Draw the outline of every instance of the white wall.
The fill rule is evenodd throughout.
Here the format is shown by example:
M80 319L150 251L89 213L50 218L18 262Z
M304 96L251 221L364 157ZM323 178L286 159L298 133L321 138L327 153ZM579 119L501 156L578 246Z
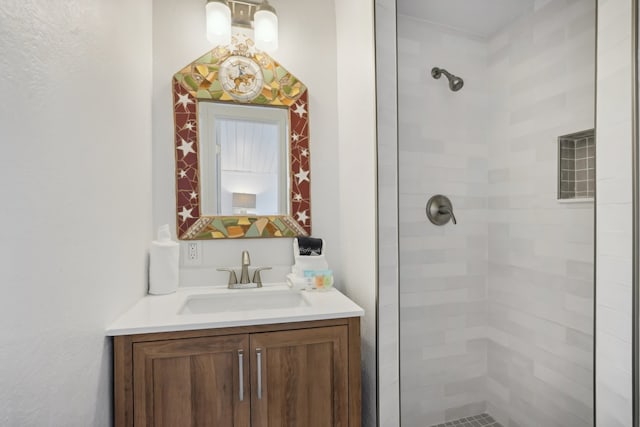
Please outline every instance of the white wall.
M0 286L0 426L112 426L111 385L111 346L103 331L109 323L146 291L146 253L151 234L151 158L150 133L151 1L61 1L45 2L31 0L0 3L0 139L3 143L0 161Z
M599 0L598 5L598 49L597 66L598 70L596 144L597 173L596 194L597 201L596 230L597 251L596 258L596 302L596 413L598 426L615 427L632 426L632 222L632 184L631 161L632 133L631 99L632 65L631 49L632 25L631 0Z
M338 84L339 141L340 221L344 284L347 295L364 308L365 314L362 320L363 400L363 426L372 427L376 425L376 350L377 245L376 202L376 112L373 2L365 0L335 1L336 12Z
M337 120L336 20L333 1L298 0L294 2L275 0L270 3L276 8L279 19L279 48L272 56L308 86L310 99L310 129L312 218L313 236L324 238L327 246L327 259L337 278L336 286L343 289L341 272L342 262L340 250L339 214L340 208L338 167L339 161ZM153 227L169 222L175 236L175 164L173 134L173 117L170 85L173 74L212 48L206 39L204 7L202 0L153 0ZM293 262L291 239L242 239L244 240L202 241L203 262L200 267L181 267L181 285L200 285L223 284L227 281L226 273L217 272L215 268L223 266L239 266L241 252L245 249L250 252L252 265L274 266L274 270L263 272L263 281L282 281Z

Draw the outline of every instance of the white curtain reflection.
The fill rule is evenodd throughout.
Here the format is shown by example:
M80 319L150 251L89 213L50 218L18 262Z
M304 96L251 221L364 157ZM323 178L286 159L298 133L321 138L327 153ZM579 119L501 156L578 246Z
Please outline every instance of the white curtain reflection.
M216 121L216 139L218 146L220 175L219 200L221 213L225 215L235 214L232 204L232 193L247 193L256 195L256 204L255 208L242 213L264 215L278 214L279 186L280 156L279 128L277 124L226 118L221 118Z

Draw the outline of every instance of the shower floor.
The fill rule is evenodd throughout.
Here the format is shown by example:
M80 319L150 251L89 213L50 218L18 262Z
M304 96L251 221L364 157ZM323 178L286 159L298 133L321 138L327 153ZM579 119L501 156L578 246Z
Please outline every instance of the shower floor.
M468 417L431 426L432 427L501 427L503 426L494 420L496 419L485 413L476 416Z

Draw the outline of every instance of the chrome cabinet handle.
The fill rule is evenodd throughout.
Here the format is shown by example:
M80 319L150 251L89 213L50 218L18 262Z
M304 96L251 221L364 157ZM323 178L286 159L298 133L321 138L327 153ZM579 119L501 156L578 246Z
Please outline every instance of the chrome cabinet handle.
M243 401L244 399L244 390L243 359L243 350L238 350L239 375L239 401Z
M256 348L257 364L257 395L259 400L262 399L262 349L260 348Z

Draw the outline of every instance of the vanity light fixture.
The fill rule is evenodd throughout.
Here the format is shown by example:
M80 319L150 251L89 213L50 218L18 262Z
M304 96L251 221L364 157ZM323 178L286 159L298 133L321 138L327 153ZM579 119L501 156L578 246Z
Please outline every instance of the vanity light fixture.
M278 20L275 9L269 4L267 0L264 0L257 9L254 16L254 35L257 48L264 51L269 52L275 51L278 47Z
M227 0L208 0L206 6L206 20L207 38L213 45L228 45L231 40L231 10Z
M225 45L230 43L232 26L254 29L254 38L257 49L267 52L272 52L278 48L278 18L274 7L265 0L208 0L206 5L207 25L207 36L209 41L216 45Z

